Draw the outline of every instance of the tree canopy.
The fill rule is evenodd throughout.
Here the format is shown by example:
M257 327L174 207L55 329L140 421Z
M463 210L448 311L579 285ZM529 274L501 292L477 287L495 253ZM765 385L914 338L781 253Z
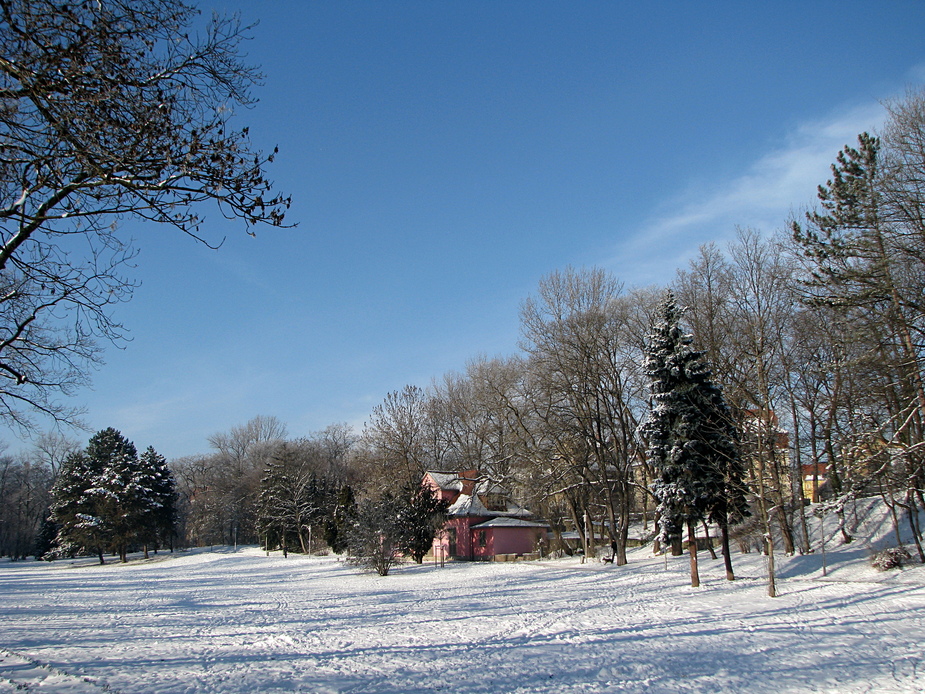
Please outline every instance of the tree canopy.
M101 339L120 341L126 333L112 313L113 305L130 298L134 284L124 273L136 251L117 233L119 222L132 218L160 223L201 240L201 203L214 200L224 218L242 220L248 229L257 224L281 225L290 200L274 193L263 169L274 158L253 148L246 128L232 128L233 107L252 104L250 89L261 75L243 62L240 45L247 32L235 18L219 17L200 23L196 7L181 0L124 0L61 2L54 0L3 0L0 11L0 418L28 428L36 411L60 421L72 421L78 410L58 400L88 382L88 370L100 355Z

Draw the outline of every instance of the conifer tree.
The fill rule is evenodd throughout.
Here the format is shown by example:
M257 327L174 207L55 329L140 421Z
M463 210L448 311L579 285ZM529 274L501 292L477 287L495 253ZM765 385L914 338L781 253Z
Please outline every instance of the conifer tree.
M695 527L707 518L719 522L725 533L728 521L740 519L747 512L735 431L720 389L713 382L703 353L691 348L692 338L681 330L680 321L683 311L677 307L673 294L669 291L660 306L645 351L645 371L650 380L650 414L641 431L648 443L647 460L658 475L651 488L659 503L661 539L666 543L687 529L691 566L691 586L699 586ZM727 537L723 537L728 579L732 579Z
M298 530L292 527L293 512L290 506L291 494L291 483L283 456L272 455L266 460L263 477L260 482L257 525L258 531L263 539L266 551L276 546L283 550L284 557L288 555L288 549Z
M317 475L312 468L311 460L304 457L297 447L284 442L276 446L267 458L261 480L258 501L258 530L269 548L278 546L283 550L284 556L288 556L289 549L298 546L303 553L310 553L314 528L322 529L333 505L333 492L326 477Z
M340 554L347 550L348 546L347 540L350 527L356 515L357 506L352 487L345 483L338 492L333 511L325 523L325 541L331 548L333 552Z
M134 444L113 428L107 428L90 439L86 452L97 475L94 486L87 491L105 524L109 542L123 562L127 561L128 548L141 534L149 514L149 496Z
M406 485L403 490L404 503L399 512L398 521L400 534L399 549L413 558L416 563L421 564L424 557L431 548L435 537L445 521L449 504L446 500L438 498L431 487L419 483Z
M60 552L95 551L103 564L103 551L107 548L115 550L124 563L130 547L151 541L160 531L172 526L175 518L175 493L173 479L164 459L151 448L139 459L136 447L117 430L109 428L99 432L91 438L85 451L70 456L64 464L54 487L51 520L59 526L57 542Z
M921 93L892 108L885 141L861 132L857 147L843 147L831 167L832 178L818 188L819 210L809 211L802 222L791 221L791 230L809 264L810 275L805 282L812 290L807 298L809 305L834 307L842 319L849 341L868 345L869 354L853 368L853 375L866 379L864 390L877 396L883 404L879 413L858 418L854 425L862 424L849 447L864 448L867 440L889 440L888 449L907 451L888 465L872 466L852 482L862 486L873 469L890 505L894 497L906 496L903 506L908 512L916 494L921 500L925 466L918 450L925 435L925 366L921 339L925 328L925 286L922 209L921 144L922 126ZM829 477L840 487L835 456L829 456Z
M82 451L70 455L64 462L52 490L53 499L50 520L58 529L54 544L55 548L52 555L71 556L82 550L95 552L98 556L100 564L105 563L103 552L108 536L108 529L95 495L90 493L99 478L99 472L89 457Z
M142 522L142 539L145 543L146 554L148 542L154 544L155 550L163 544L169 545L172 551L177 519L177 494L175 480L164 456L158 454L154 448L149 446L139 459L139 481L148 492L144 498L144 506L139 508L139 512L144 515Z

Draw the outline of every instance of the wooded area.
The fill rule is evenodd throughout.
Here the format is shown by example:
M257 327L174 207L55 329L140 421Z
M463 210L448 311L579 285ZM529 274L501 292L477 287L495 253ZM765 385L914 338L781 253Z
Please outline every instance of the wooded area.
M880 495L891 509L896 527L905 522L913 532L918 560L925 562L916 512L925 506L925 386L922 373L925 322L925 93L915 92L887 106L888 122L878 137L865 133L837 154L830 179L819 187L817 208L788 221L786 232L770 235L743 228L726 248L706 244L670 285L681 333L705 361L700 366L725 403L711 415L715 432L719 417L745 484L744 500L730 491L728 473L718 474L726 486L721 500L690 502L681 516L691 534L705 519L717 524L742 551L766 551L773 576L774 547L788 553L813 551L805 517L810 512L844 514L845 502L860 495ZM213 452L170 462L177 486L178 535L186 545L261 543L309 552L331 545L339 548L337 520L347 506L413 488L426 470L478 470L507 489L537 517L549 522L559 549L573 551L561 534L576 531L582 547L613 544L616 564L623 564L630 541L656 539L657 508L665 509L665 469L653 452L653 345L664 310L665 287L626 287L607 270L566 268L542 278L535 293L522 303L520 351L508 357L474 357L462 373L445 373L424 389L413 384L390 394L371 413L362 433L339 423L307 437L289 438L284 426L272 417L261 417L208 438ZM52 505L50 491L80 446L61 437L46 436L31 450L0 460L0 554L21 557L34 552L34 541Z

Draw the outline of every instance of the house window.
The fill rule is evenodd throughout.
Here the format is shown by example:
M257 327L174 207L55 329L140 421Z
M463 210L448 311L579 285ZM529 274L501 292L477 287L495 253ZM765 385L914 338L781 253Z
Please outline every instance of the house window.
M478 536L478 543L480 548L485 548L487 545L487 536L485 530L480 530Z
M505 497L503 494L493 493L484 495L484 503L487 509L491 511L504 511L507 509L507 505Z
M448 552L450 556L456 556L457 552L457 535L456 528L450 528L447 530L448 546Z

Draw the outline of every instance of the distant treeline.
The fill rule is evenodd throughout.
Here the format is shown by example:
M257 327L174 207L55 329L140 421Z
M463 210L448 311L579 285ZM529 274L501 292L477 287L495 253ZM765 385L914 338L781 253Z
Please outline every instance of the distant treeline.
M683 312L680 323L712 369L713 381L721 386L737 436L751 507L764 509L732 532L741 550L764 549L762 537L769 533L784 552L810 551L806 500L832 502L824 508L841 515L845 500L861 494L880 494L892 511L895 524L910 524L923 560L916 510L925 506L925 94L917 92L887 106L889 118L878 138L865 133L835 155L830 179L819 186L817 207L786 222L786 230L771 236L743 228L726 248L707 243L669 286ZM614 543L617 562L625 561L631 525L654 531L653 470L643 427L651 407L650 383L642 364L665 287L625 288L618 278L601 268L565 269L541 278L537 291L522 303L520 351L508 357L474 357L463 373L446 373L424 388L412 385L388 394L359 433L341 424L303 438L289 438L283 424L264 416L209 438L211 452L170 462L177 489L177 536L184 545L285 542L288 548L309 552L327 545L326 529L345 487L360 502L420 481L424 470L482 470L553 527L556 537L571 529L584 542ZM0 460L0 554L28 555L52 504L49 494L67 456L78 448L62 438L46 437L31 451ZM326 500L305 517L291 537L270 538L266 503L267 471L283 458L306 480L305 493Z

